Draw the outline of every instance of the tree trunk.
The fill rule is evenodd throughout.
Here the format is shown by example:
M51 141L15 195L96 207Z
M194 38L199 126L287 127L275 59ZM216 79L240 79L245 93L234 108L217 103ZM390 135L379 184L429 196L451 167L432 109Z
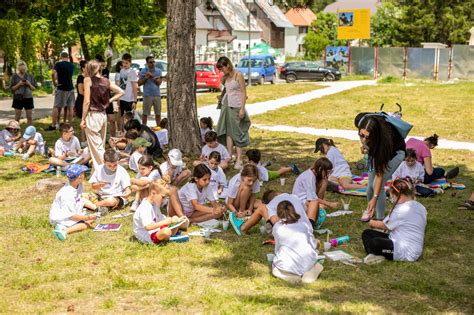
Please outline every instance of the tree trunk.
M167 91L168 95L167 102L171 148L179 148L184 154L200 154L201 144L196 105L195 66L195 58L194 54L195 40L195 16L196 0L167 0L167 50L168 58Z
M79 34L81 47L84 57L85 60L90 60L89 52L87 43L84 34Z

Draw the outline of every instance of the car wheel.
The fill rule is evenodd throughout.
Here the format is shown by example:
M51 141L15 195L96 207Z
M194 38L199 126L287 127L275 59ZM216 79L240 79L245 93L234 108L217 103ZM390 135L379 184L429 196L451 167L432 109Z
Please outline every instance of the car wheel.
M261 85L265 84L264 83L264 76L261 76L259 79L259 80L258 84Z
M292 74L288 74L290 75L287 75L286 79L287 83L294 83L296 80L296 76Z
M275 84L276 80L276 76L275 73L272 77L272 78L271 82L270 80L271 84Z
M329 73L324 77L324 81L334 81L335 79L335 75L333 73Z

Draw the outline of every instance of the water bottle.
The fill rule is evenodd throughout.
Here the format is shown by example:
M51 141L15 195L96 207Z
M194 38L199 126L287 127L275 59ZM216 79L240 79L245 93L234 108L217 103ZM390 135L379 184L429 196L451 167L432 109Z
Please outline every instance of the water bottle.
M61 174L61 170L60 166L57 166L56 169L56 175L58 178Z
M336 238L330 240L332 247L335 247L344 243L348 243L350 239L348 235Z

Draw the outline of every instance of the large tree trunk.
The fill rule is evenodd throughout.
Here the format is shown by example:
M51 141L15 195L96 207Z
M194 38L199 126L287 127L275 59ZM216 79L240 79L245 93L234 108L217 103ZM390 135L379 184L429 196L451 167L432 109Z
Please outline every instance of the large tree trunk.
M80 41L81 47L83 54L85 60L90 60L89 52L88 47L88 46L87 42L85 38L85 34L81 34L83 33L79 34Z
M196 103L195 72L195 58L194 54L195 40L195 16L196 0L167 0L167 50L168 58L167 91L168 95L167 102L171 148L179 148L184 154L200 154L201 142L198 121Z

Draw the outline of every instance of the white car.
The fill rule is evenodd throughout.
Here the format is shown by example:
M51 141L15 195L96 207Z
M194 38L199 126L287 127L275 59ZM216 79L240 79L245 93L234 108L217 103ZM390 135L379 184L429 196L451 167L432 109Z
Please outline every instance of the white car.
M166 97L167 95L167 85L166 81L167 69L167 61L161 60L155 60L155 67L156 67L162 71L162 76L164 77L160 86L160 93L161 97ZM139 72L144 68L146 67L146 60L144 59L137 59L132 61L131 68L137 72L137 77L139 76ZM115 72L111 72L109 76L109 81L114 81L116 73ZM143 86L140 86L139 96L140 98L143 93Z

